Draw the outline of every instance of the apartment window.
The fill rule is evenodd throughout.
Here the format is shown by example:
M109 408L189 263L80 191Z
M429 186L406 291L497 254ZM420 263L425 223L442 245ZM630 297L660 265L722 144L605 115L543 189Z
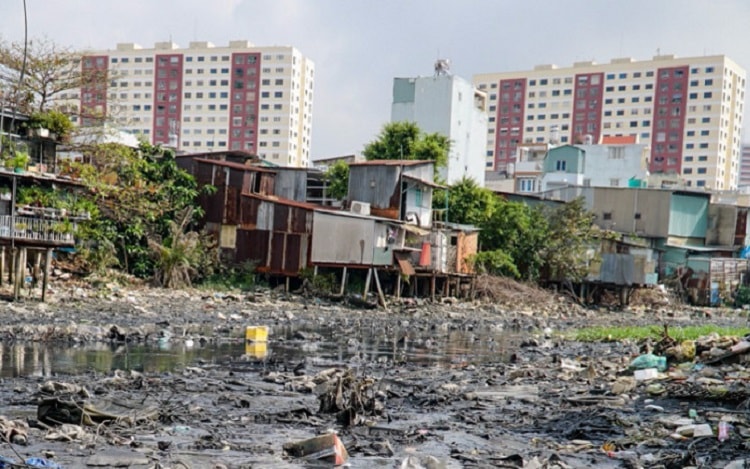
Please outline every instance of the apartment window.
M705 99L709 99L712 98L712 92L704 92L703 96Z
M699 180L696 182L696 186L700 187L704 187L705 185L705 180Z
M683 170L683 174L692 174L692 168L684 168Z

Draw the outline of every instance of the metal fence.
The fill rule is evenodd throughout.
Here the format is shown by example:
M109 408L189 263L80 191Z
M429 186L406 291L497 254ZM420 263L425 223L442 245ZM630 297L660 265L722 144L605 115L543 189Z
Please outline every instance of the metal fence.
M14 239L27 240L68 244L74 244L74 235L76 228L76 224L67 220L44 219L34 217L2 215L0 218L0 238L5 239Z

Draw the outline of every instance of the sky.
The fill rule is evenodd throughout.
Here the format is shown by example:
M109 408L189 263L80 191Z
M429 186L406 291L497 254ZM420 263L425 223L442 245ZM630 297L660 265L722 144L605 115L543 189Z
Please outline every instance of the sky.
M528 70L541 63L569 67L576 61L593 60L603 64L618 56L646 60L659 53L684 57L724 54L750 71L750 1L746 0L543 0L127 0L26 0L29 39L46 37L58 45L78 49L114 49L119 42L133 42L149 48L156 42L171 40L184 48L191 41L208 41L220 47L231 40L246 39L258 46L292 45L315 63L315 84L313 110L312 160L361 152L390 119L393 77L431 76L436 58L449 58L453 74L471 80L474 74ZM24 41L23 0L2 0L0 7L0 39L11 42ZM743 141L750 142L750 125L746 122Z

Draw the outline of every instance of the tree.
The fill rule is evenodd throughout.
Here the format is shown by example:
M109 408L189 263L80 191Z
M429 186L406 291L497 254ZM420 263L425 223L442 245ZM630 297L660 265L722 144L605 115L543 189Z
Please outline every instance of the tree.
M531 208L525 204L498 199L494 209L490 217L480 224L480 242L484 251L500 251L488 258L496 263L498 259L504 261L500 264L504 269L493 272L527 280L538 280L543 263L542 254L545 250L548 227L547 221L542 212L538 209ZM510 259L514 268L509 268L506 259Z
M0 42L0 80L3 84L4 91L10 95L10 100L19 111L29 114L34 111L43 111L53 108L62 93L79 90L87 86L106 89L108 75L106 70L84 73L81 66L81 54L60 46L46 38L30 40L26 51L23 43L9 43L5 41ZM23 68L24 78L22 84L17 81Z
M175 278L184 283L184 274L209 275L207 269L185 269L181 259L182 255L192 262L198 259L206 266L205 260L192 251L194 247L207 249L207 245L189 232L190 224L183 220L186 208L194 206L200 191L194 178L186 172L178 168L172 152L143 142L138 151L115 144L93 146L89 155L91 164L81 164L79 170L83 181L93 195L93 199L101 216L91 222L88 232L91 245L114 246L120 266L130 273L143 278L154 276L167 285ZM201 210L189 211L191 222L202 215Z
M439 168L446 166L450 147L450 142L448 138L437 133L429 134L424 134L414 122L393 122L385 125L376 139L366 145L363 154L367 160L433 160Z
M497 198L490 190L479 186L473 179L464 177L447 190L448 198L448 221L456 223L480 225L490 218L496 206ZM444 196L435 197L443 200L438 200L433 206L436 210L445 208Z
M349 168L348 164L343 161L338 161L327 169L324 174L324 179L328 185L328 195L334 198L341 200L345 199L348 194Z
M547 234L546 245L542 256L544 264L544 278L551 280L561 280L580 281L586 274L588 267L587 251L591 246L597 232L593 224L594 214L585 209L583 197L578 198L567 203L548 214L549 226Z

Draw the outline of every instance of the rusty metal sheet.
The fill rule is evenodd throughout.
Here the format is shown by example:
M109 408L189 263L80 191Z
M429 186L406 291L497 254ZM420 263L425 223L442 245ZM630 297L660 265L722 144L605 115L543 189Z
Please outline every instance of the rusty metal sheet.
M411 276L416 274L416 272L409 260L405 258L398 258L401 256L397 256L397 260L400 270L403 274Z
M270 269L274 273L282 273L284 264L285 247L284 249L285 241L285 233L273 232L271 235Z
M224 209L224 217L223 223L228 224L235 225L239 223L238 209L240 193L240 188L229 186L226 190L226 201Z
M280 204L274 204L273 223L273 230L278 231L289 232L289 224L288 220L290 207Z
M222 223L222 216L224 212L224 203L226 192L226 188L222 186L217 188L217 191L213 196L206 199L207 205L205 208L205 217L206 221L216 223Z
M294 233L309 233L311 230L311 225L308 221L308 218L311 217L311 211L302 208L294 207L290 209L291 213L291 222L290 231ZM309 226L310 230L307 230Z
M240 203L239 224L244 228L254 228L257 226L258 208L260 204L260 200L249 197L241 197Z
M237 229L236 248L236 262L241 263L246 261L257 262L258 268L267 267L269 248L269 240L270 232L261 230L251 230Z
M304 265L304 261L301 257L302 251L301 245L302 237L297 234L286 234L286 243L284 255L284 272L291 274L295 274L299 272L300 268Z

